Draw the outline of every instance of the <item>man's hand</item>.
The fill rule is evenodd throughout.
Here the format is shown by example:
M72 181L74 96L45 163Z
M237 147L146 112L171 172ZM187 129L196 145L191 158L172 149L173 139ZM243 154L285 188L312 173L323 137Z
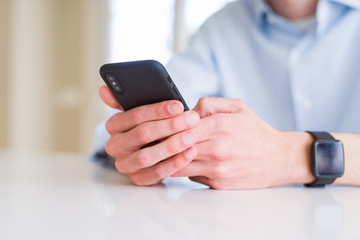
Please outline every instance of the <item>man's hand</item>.
M240 100L217 98L202 98L194 109L202 118L198 127L194 129L198 139L196 146L198 153L196 159L172 176L188 176L193 180L207 185L216 189L249 189L264 188L281 185L311 182L315 179L311 176L309 155L312 138L309 134L296 132L284 132L273 129L262 120Z
M129 175L133 182L138 185L151 185L156 183L178 171L190 163L196 156L197 152L194 146L196 142L196 136L192 129L197 126L200 120L199 115L193 111L184 112L183 104L178 101L172 100L149 105L141 106L125 112L118 113L111 117L106 123L106 128L111 136L105 147L107 153L116 159L115 165L118 171ZM99 93L103 101L110 107L123 110L120 105L113 96L107 86L100 87Z

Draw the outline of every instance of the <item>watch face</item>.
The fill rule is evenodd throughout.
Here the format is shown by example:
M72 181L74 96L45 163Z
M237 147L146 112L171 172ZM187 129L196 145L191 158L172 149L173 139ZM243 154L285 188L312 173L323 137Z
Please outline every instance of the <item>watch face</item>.
M319 177L339 177L343 175L344 169L344 155L343 146L340 141L320 141L322 140L314 142L315 166L315 174Z

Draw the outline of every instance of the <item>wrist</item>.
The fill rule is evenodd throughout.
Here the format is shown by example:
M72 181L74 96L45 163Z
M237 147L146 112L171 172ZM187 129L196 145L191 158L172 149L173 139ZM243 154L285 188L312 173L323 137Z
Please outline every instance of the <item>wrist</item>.
M310 153L311 149L311 145L314 139L309 133L303 132L284 131L281 132L282 136L283 145L283 151L284 161L286 165L287 173L286 179L288 179L286 184L304 184L314 182L315 178L311 171L311 155Z

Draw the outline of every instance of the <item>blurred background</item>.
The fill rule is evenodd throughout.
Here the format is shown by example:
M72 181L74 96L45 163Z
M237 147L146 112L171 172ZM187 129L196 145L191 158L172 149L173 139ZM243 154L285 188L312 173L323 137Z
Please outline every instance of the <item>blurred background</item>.
M157 59L165 65L174 52L184 50L191 34L195 32L204 20L231 0L56 0L0 0L0 150L27 151L62 151L88 154L91 148L96 124L105 116L107 109L98 96L98 89L103 83L97 71L103 63L147 59Z

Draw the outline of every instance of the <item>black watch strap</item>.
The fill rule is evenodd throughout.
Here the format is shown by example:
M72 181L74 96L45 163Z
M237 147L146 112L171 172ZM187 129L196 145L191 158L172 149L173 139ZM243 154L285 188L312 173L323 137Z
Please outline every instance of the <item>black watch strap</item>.
M316 132L306 131L309 133L318 140L336 140L332 135L327 132Z
M318 179L315 181L311 183L307 184L304 185L307 187L323 187L328 184L332 184L336 179L337 178L330 178L326 179L322 178L324 179Z

